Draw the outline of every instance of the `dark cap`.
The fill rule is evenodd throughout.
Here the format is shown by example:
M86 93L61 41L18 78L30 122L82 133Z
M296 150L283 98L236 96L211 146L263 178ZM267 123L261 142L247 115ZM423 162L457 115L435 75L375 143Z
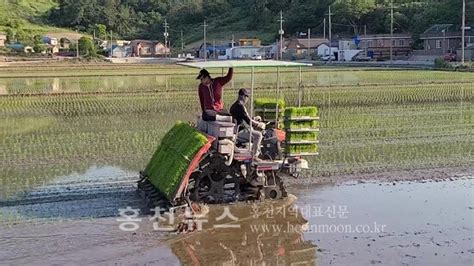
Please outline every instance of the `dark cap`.
M240 97L241 96L250 96L250 91L247 89L244 88L240 89L238 93Z
M196 79L200 79L204 77L210 77L210 74L209 73L206 69L202 69L199 73L199 74Z

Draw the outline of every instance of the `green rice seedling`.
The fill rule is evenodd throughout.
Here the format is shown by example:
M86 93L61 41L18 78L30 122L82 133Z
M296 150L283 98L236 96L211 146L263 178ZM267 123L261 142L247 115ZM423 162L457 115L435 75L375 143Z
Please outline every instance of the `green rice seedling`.
M297 121L285 120L284 124L285 128L294 129L313 129L318 128L320 123L319 122L318 120L301 120Z
M287 154L291 155L293 154L310 153L314 153L318 151L318 145L316 144L289 144L291 145L286 145L285 149Z
M265 121L271 121L276 119L276 112L268 111L267 111L260 110L255 112L255 116L260 116ZM283 111L279 111L279 116L277 117L282 117L284 112Z
M284 99L280 99L262 98L257 98L254 100L254 104L255 108L264 108L275 109L278 103L278 107L281 111L282 110L285 108L285 101Z
M286 135L286 141L292 142L290 141L316 141L318 137L319 133L320 132L288 132Z
M159 146L153 155L145 170L145 173L149 178L152 184L157 188L170 200L180 183L181 179L184 175L188 167L190 162L201 148L208 141L205 135L204 135L196 129L183 122L178 122L163 138Z
M317 107L313 106L311 107L289 107L285 109L285 116L290 118L305 117L315 117L318 115L318 111Z

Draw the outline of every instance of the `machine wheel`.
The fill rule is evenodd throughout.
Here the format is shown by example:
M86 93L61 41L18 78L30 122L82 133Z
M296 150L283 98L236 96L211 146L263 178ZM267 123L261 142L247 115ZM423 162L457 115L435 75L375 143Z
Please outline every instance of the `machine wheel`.
M266 199L279 199L287 196L287 193L285 189L284 190L283 182L279 176L274 172L267 172L266 175L267 180L266 184L263 188L263 195L264 195Z
M217 155L215 156L211 156L202 162L199 170L192 174L191 179L193 181L193 186L190 190L191 194L190 199L194 201L208 203L224 203L233 202L239 199L240 190L239 175L231 166L226 166L224 160L221 156Z

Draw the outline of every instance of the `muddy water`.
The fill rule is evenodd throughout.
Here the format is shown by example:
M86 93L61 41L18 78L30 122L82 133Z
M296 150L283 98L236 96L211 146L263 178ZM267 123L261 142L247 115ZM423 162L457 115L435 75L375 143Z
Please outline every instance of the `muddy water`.
M138 209L142 204L141 200L137 197L135 189L136 187L137 173L124 170L120 168L112 166L92 166L84 172L74 172L68 175L57 177L45 184L23 191L17 193L5 200L0 200L0 222L9 223L21 223L29 221L66 219L76 219L106 217L117 216L119 207L130 206Z
M449 182L362 184L301 190L296 193L299 197L298 204L309 223L309 229L303 236L318 246L318 262L325 264L347 265L355 262L359 264L408 265L472 265L474 258L474 179L464 179Z
M84 213L78 213L65 219L51 219L34 223L20 223L12 226L0 225L0 236L2 247L0 254L0 264L42 264L61 263L112 264L197 265L315 265L365 265L372 264L395 265L472 265L474 258L473 223L474 201L473 197L474 179L466 178L446 182L358 183L329 186L289 187L289 191L297 196L273 202L269 201L252 204L240 203L228 206L210 206L207 216L196 219L201 222L202 229L192 233L178 235L162 232L154 228L149 216L141 215L138 230L127 232L120 230L117 217L99 218L85 218ZM85 209L86 204L96 210L88 214L107 214L112 207L140 206L131 186L120 191L121 196L104 193L90 200L41 203L29 207L37 218L47 212L50 218L58 214L54 208ZM19 206L8 206L1 209L20 210Z

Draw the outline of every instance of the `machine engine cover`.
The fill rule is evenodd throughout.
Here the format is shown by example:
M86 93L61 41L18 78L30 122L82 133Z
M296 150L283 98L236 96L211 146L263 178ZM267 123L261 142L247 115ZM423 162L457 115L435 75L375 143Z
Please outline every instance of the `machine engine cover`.
M264 155L266 159L277 160L282 158L282 153L281 144L277 137L277 134L275 129L269 129L264 132L264 138L262 142L263 146L261 150L262 155Z

